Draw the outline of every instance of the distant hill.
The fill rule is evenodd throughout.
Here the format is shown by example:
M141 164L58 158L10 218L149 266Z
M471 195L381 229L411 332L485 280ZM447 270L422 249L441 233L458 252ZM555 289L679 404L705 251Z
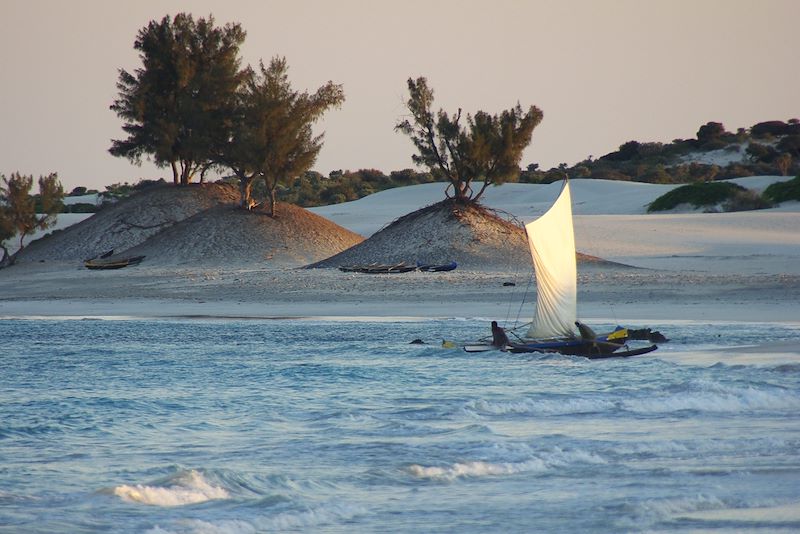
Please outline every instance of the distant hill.
M779 121L769 121L756 124L749 129L741 128L734 133L727 131L722 123L710 122L700 126L694 139L677 139L669 143L629 141L621 145L619 149L595 159L589 158L571 167L563 166L545 171L540 170L534 165L521 173L519 182L547 183L561 179L565 174L572 178L603 179L665 184L672 183L685 183L736 178L748 176L777 175L792 176L800 173L800 120L792 119L787 122Z

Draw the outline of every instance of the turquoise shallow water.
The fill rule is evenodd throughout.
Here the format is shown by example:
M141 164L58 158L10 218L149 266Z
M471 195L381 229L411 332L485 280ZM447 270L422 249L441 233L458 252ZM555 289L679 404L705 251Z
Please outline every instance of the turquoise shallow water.
M654 326L673 339L654 354L624 360L588 361L581 358L544 355L474 354L439 347L441 338L469 340L489 332L486 321L287 321L3 320L0 329L0 532L147 532L151 533L356 532L455 532L786 531L800 530L800 358L794 353L730 350L731 346L800 340L800 328L791 325L674 323ZM409 345L413 338L425 339L429 345Z

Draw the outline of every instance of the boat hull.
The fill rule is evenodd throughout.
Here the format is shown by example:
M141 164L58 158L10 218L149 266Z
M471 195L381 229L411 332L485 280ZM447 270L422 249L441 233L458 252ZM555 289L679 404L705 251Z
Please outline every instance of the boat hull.
M146 256L136 256L134 257L113 261L106 261L88 260L84 262L85 268L92 270L113 270L139 264Z
M634 356L648 353L657 349L657 345L635 348L629 348L626 343L628 339L626 330L622 329L589 340L580 338L568 338L541 340L530 340L520 343L512 343L505 349L510 352L517 353L538 352L580 356L592 359L597 359Z

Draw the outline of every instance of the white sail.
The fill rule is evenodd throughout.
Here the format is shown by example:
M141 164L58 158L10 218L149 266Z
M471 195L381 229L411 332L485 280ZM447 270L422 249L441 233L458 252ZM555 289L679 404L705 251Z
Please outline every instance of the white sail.
M577 280L576 257L569 182L565 181L559 196L550 209L539 218L525 226L534 266L537 285L537 306L532 325L527 335L530 338L574 337L574 326L577 316Z

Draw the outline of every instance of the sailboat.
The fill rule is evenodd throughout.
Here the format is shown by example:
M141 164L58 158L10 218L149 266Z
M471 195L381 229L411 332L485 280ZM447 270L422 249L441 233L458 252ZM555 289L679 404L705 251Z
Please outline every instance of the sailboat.
M648 353L657 349L656 345L631 349L627 344L629 336L628 329L619 327L608 333L596 334L586 325L577 320L577 270L570 185L568 180L564 180L559 196L551 207L537 219L524 226L532 259L537 287L537 297L535 314L527 332L515 342L507 342L502 349L512 352L554 352L569 355L577 355L593 358L624 357ZM500 348L493 345L477 344L463 347L468 353Z

